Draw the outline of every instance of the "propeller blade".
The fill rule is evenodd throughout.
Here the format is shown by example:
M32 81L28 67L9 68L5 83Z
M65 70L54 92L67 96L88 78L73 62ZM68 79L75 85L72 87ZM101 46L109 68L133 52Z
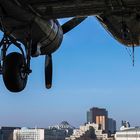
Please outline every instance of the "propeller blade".
M65 23L61 26L64 34L70 31L84 21L87 17L81 17L77 18L74 18Z
M47 55L45 57L45 85L47 89L50 89L52 86L52 75L53 71L52 73L53 69L52 56L51 54Z

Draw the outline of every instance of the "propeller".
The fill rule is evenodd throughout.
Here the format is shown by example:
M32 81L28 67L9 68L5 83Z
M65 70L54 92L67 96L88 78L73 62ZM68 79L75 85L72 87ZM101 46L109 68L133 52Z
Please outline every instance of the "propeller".
M50 89L52 86L52 81L53 71L52 73L53 69L52 54L49 54L45 56L45 85L47 89ZM70 31L77 26L87 18L88 17L81 17L77 18L74 18L65 23L61 26L64 34L65 34Z
M50 89L52 86L52 79L53 71L52 73L53 69L52 56L51 54L47 55L45 57L45 85L47 89Z
M64 34L65 34L70 31L84 21L87 17L78 17L80 18L75 17L77 18L72 18L72 19L65 23L61 26Z

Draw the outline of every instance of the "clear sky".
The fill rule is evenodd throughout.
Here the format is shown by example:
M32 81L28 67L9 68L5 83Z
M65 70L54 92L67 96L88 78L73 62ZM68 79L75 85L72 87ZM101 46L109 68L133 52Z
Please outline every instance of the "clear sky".
M124 47L111 37L93 17L89 17L86 21L72 31L65 35L64 40L59 50L53 54L54 68L53 88L50 90L45 89L44 82L44 57L33 58L31 64L33 72L29 77L27 86L25 90L19 94L12 94L8 92L4 85L1 76L0 81L0 125L14 126L45 127L59 123L64 120L65 120L75 126L78 126L86 121L86 111L94 106L107 108L109 112L109 116L117 120L118 127L123 119L129 121L133 125L140 125L140 112L139 108L140 104L140 49L136 48L136 62L135 67L132 67L132 62Z

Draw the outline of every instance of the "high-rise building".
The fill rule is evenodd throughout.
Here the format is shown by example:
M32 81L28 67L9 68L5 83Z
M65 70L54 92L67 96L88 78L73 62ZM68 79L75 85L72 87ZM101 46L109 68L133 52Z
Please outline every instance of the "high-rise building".
M99 125L99 129L104 130L102 131L108 132L108 111L106 110L107 109L94 107L90 109L91 110L87 112L87 123L95 123Z
M114 134L116 131L116 121L114 119L110 118L108 118L108 132L112 134Z

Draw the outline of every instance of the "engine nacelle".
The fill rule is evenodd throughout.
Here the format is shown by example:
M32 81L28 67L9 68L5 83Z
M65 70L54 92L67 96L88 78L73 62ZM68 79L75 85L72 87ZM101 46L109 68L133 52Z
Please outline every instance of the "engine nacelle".
M63 32L61 27L58 21L56 20L51 20L47 21L39 18L36 18L35 21L39 28L40 29L38 29L33 30L34 42L36 42L35 46L32 47L37 47L34 55L36 56L40 55L44 55L53 53L54 52L60 47L63 37ZM37 40L35 39L36 37L37 39Z
M30 30L32 41L32 56L44 55L47 54L52 53L58 49L59 48L63 38L63 32L61 27L57 20L50 20L42 18L41 17L36 15L20 6L18 5L23 5L19 3L21 2L17 2L6 0L2 0L1 2L3 7L5 8L5 11L1 11L1 9L0 10L0 14L1 16L1 12L5 13L4 12L8 13L8 16L6 16L3 18L3 22L4 26L7 31L11 32L11 36L13 36L16 40L20 42L26 47L27 47L27 38Z

